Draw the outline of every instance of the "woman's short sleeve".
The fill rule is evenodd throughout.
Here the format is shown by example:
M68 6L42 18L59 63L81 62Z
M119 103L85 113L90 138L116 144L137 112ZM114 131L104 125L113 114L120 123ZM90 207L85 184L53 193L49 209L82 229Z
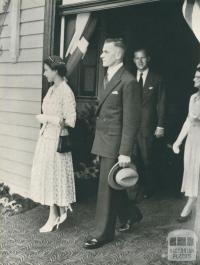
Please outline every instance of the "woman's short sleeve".
M76 103L74 95L70 87L66 84L63 91L63 117L65 120L66 125L67 125L73 128L74 126L75 128L76 116Z

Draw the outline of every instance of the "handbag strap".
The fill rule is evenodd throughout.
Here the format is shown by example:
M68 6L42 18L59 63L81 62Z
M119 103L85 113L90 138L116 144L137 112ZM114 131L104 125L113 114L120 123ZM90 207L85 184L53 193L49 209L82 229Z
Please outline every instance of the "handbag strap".
M59 136L61 136L62 131L64 128L65 119L63 118L62 122L60 126L60 129Z

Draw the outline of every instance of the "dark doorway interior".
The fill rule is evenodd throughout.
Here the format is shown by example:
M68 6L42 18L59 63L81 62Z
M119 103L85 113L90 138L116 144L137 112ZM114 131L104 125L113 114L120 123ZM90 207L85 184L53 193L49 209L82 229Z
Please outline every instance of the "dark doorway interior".
M166 149L158 148L159 156L158 171L160 171L162 176L161 183L167 186L170 182L175 189L179 190L182 177L182 155L176 156L173 154L171 149L167 148L167 144L172 144L178 134L187 114L189 98L191 94L195 92L192 81L195 69L200 57L199 46L198 42L189 28L182 15L182 2L170 2L166 3L158 2L109 10L101 12L100 16L102 22L101 26L104 33L105 37L121 37L125 40L127 47L127 51L125 61L126 66L134 73L135 70L132 62L133 50L139 47L145 47L149 50L152 60L151 67L162 74L166 80L167 92L167 113L166 138L164 144ZM162 165L161 160L164 161Z
M183 1L176 0L156 2L137 5L106 10L95 12L99 19L97 27L90 41L87 53L70 78L69 82L75 93L77 100L78 111L81 116L74 132L76 146L73 157L76 165L82 162L86 164L90 164L91 156L90 152L93 139L93 134L94 130L93 126L95 118L93 114L93 107L100 90L103 77L103 69L99 57L105 37L123 37L127 46L127 51L125 59L125 64L134 74L135 70L132 62L133 52L134 49L141 46L148 48L152 59L151 63L151 67L162 74L165 79L167 90L167 104L166 135L164 143L159 144L156 153L158 178L161 186L179 192L182 179L183 163L183 151L179 156L174 155L171 149L167 147L167 144L172 144L177 136L186 117L188 108L188 103L190 96L194 91L192 81L195 69L200 57L199 45L192 32L185 21L182 14L182 5ZM68 43L66 39L71 39L70 24L68 28L66 24L65 43ZM74 15L68 15L65 23L73 22ZM59 54L58 47L56 53Z
M182 4L174 2L168 3L159 3L159 2L109 10L103 12L102 17L106 26L106 37L115 37L119 36L123 37L127 45L126 64L129 69L134 72L134 68L132 62L133 50L138 47L147 47L150 52L152 59L152 67L163 75L167 83L168 109L168 136L171 141L178 132L179 128L182 123L187 111L187 106L189 97L195 90L192 89L193 85L192 81L195 68L200 58L200 54L199 45L192 32L189 28L182 15Z

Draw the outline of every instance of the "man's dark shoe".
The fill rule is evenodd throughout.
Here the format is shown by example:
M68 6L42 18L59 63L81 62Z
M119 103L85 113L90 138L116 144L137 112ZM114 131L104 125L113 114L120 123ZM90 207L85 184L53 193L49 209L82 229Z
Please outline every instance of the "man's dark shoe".
M136 215L129 219L126 224L122 224L119 228L118 231L121 232L128 232L132 231L133 224L138 223L142 220L143 216L141 212L139 210Z
M88 240L87 240L84 245L84 248L87 249L95 249L100 247L106 244L107 243L111 242L111 240L101 241L95 238L92 239Z
M131 227L130 223L127 222L126 224L122 224L119 228L118 231L121 232L130 232L131 231Z
M132 222L135 223L139 223L143 218L143 216L140 210L138 209L139 210L136 215L132 218Z
M152 197L154 194L154 192L153 191L149 192L151 191L147 192L144 192L143 197L144 199L148 199Z
M137 195L136 197L136 201L139 202L145 200L143 199L148 199L154 196L154 192L152 191L153 192L142 190L140 190Z

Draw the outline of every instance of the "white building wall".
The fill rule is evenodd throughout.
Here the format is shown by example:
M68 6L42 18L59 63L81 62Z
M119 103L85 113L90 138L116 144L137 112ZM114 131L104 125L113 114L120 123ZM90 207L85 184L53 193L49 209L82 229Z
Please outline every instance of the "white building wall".
M9 186L11 191L25 196L29 196L30 175L32 160L39 129L39 124L36 122L35 115L41 112L42 75L43 46L44 24L44 20L45 0L21 0L20 17L20 50L19 57L16 63L13 63L10 54L10 34L12 26L10 22L11 10L9 6L9 8L0 37L0 46L2 46L2 52L0 55L0 182L3 182Z

